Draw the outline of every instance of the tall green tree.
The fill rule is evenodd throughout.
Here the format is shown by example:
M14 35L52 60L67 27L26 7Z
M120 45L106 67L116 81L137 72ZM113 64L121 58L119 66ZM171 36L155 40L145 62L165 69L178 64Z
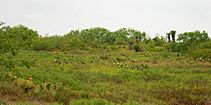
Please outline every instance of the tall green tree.
M134 42L139 43L137 42L142 41L146 38L146 34L145 32L141 32L137 30L129 28L122 28L114 32L114 34L116 38L116 43L121 44L126 44L130 41L132 40L132 42Z
M32 42L33 39L38 37L39 36L37 32L38 31L35 31L27 27L22 25L17 25L19 26L16 26L9 28L5 31L6 36L16 44L16 46L17 46L22 49L27 49L31 48Z
M195 31L193 32L187 32L180 34L179 34L177 39L178 43L173 43L169 44L168 48L172 51L181 52L192 51L196 49L200 44L208 42L210 40L208 36L208 33L204 31L200 32L201 31Z
M115 40L114 37L110 31L104 28L98 27L95 28L87 29L81 31L80 34L85 42L94 44L99 43L103 44L104 43L114 43Z
M13 69L15 64L13 61L14 56L16 56L17 52L17 47L15 43L13 43L12 39L11 41L7 34L7 30L11 29L10 28L9 26L4 26L3 22L0 26L0 66L7 67L5 68Z
M200 32L201 31L195 31L193 32L186 32L182 34L178 35L178 39L177 39L179 42L193 44L197 44L208 41L209 40L208 33L204 31Z

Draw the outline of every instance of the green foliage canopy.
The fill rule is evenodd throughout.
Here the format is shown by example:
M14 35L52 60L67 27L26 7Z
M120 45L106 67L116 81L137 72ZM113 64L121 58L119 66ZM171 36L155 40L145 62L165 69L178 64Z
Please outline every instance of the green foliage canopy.
M183 43L197 44L200 43L205 42L209 40L208 33L204 31L203 32L197 31L193 31L195 32L186 32L182 34L178 35L178 39L177 40Z

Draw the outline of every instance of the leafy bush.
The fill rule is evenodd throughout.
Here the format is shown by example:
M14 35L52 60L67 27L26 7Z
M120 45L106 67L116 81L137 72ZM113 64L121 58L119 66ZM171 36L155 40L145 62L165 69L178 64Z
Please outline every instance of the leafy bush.
M209 61L211 60L211 50L207 49L195 49L197 50L193 50L191 55L196 59L198 58Z
M137 45L134 45L135 52L143 52L143 50L139 44L135 44Z
M155 46L162 46L166 43L166 39L162 36L161 37L157 36L154 38L153 37L154 44L155 42Z
M18 25L18 26L11 27L7 26L8 27L2 27L2 29L0 31L2 31L0 35L1 35L1 38L3 38L7 40L13 42L11 43L15 44L15 46L21 49L29 49L31 48L32 40L37 37L38 37L38 33L37 32L33 30L28 28L28 27L22 25Z
M193 31L195 32L186 32L182 34L178 35L178 39L177 40L183 43L187 43L196 44L205 42L209 40L208 33L207 34L204 30L203 32L197 31Z
M190 44L186 43L185 44L183 43L169 43L166 48L169 50L167 51L178 52L185 52L189 50L190 48L191 50L191 48Z
M10 69L13 69L15 65L14 59L13 59L16 55L18 51L18 47L15 43L14 44L12 40L8 39L6 35L4 34L0 34L0 65Z
M69 105L70 101L70 97L71 99L70 94L68 89L64 87L60 87L57 91L55 97L56 99L59 103L63 103L65 105Z

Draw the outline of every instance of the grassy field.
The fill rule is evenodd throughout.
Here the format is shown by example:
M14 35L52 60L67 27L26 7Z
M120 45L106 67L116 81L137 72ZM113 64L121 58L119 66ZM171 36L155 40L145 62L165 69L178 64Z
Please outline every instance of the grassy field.
M163 51L151 52L133 52L123 47L115 50L105 50L87 51L75 50L67 52L28 51L20 51L18 55L14 59L16 62L14 70L7 70L7 68L1 67L0 74L0 104L6 105L9 104L27 105L34 104L50 104L58 105L56 104L87 105L163 105L207 105L211 104L211 63L209 62L197 61L178 53L167 52Z

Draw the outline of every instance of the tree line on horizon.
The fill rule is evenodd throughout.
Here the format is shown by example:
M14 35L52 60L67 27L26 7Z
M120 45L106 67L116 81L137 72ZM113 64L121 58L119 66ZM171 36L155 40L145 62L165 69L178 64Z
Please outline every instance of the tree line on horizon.
M176 34L176 30L172 30L165 35L162 36L158 35L152 38L148 36L145 32L142 32L138 30L129 28L122 28L116 31L112 32L107 29L99 27L92 28L88 29L78 30L73 30L68 33L63 35L43 36L39 35L38 32L23 25L13 26L13 27L5 25L3 22L0 22L0 53L2 54L10 52L13 56L19 50L23 50L46 51L58 51L81 50L105 49L116 48L113 46L129 46L128 48L137 52L142 51L153 51L157 48L161 47L165 50L171 52L189 52L200 54L196 56L201 56L211 58L211 40L208 35L207 31L201 31L185 32L180 34ZM177 39L176 38L177 35Z

